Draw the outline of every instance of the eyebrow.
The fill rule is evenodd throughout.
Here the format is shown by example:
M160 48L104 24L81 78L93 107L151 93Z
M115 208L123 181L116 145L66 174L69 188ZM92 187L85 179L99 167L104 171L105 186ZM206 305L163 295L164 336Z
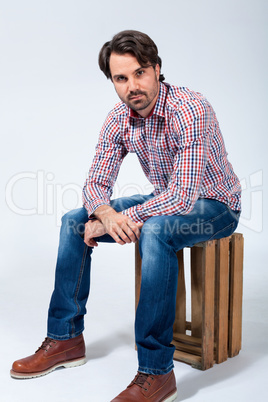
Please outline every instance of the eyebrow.
M146 66L141 66L134 71L134 74L138 72L138 71L142 69L146 69L152 66L151 64ZM118 75L114 75L113 78L114 79L118 78L119 77L123 77L126 75L122 74L116 74Z

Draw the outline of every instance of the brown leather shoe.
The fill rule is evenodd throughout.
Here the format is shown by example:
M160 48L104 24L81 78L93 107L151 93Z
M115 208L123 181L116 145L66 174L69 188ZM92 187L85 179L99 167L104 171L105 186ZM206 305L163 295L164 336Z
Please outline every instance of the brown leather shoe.
M85 353L85 345L82 333L80 336L68 340L58 341L47 337L37 351L33 355L14 362L10 373L12 378L18 378L22 379L31 378L42 376L47 374L59 367L75 367L83 364L86 362Z
M173 370L165 375L150 375L138 372L138 373L134 379L128 387L114 399L111 402L151 402L171 402L175 400L177 396L176 382Z

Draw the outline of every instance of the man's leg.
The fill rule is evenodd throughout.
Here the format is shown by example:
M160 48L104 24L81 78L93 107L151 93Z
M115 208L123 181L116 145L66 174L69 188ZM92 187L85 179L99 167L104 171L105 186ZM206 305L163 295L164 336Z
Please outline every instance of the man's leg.
M176 252L185 247L190 247L199 242L228 236L232 234L238 225L239 214L230 210L226 205L215 200L199 199L190 213L186 215L176 216L163 216L153 217L147 220L142 229L139 243L142 260L142 273L140 298L137 310L135 328L139 362L139 371L150 374L164 374L172 370L174 347L171 343L173 336L173 325L175 317L175 308L177 287L178 267Z
M56 270L54 291L51 299L48 317L48 337L57 340L66 340L80 335L84 329L84 316L86 313L86 305L90 288L90 278L91 256L94 249L87 246L83 240L84 226L88 219L87 212L83 207L69 212L63 216L60 236L60 240ZM135 195L130 197L122 197L111 201L111 206L118 212L125 209L143 202L152 196ZM96 239L97 242L114 242L110 235L105 235Z
M142 261L142 274L139 304L136 312L135 331L139 363L138 374L127 389L116 397L112 402L135 401L145 402L172 401L176 399L176 383L173 371L173 361L174 347L171 343L173 336L173 325L175 317L175 311L178 273L177 251L187 246L192 246L196 243L214 238L219 238L231 235L237 226L239 214L231 211L226 205L214 200L200 199L196 203L192 211L188 215L174 216L158 216L149 218L142 227L139 244Z
M62 221L55 276L55 284L53 293L51 299L48 314L48 321L47 336L55 340L65 340L73 338L80 335L84 329L84 316L86 312L86 304L89 292L90 284L90 272L92 248L86 246L83 240L84 226L88 219L87 212L83 207L69 212L63 216Z
M85 363L85 346L82 333L84 329L84 316L86 313L86 304L90 288L90 278L91 256L93 248L86 246L83 239L84 226L88 219L87 212L83 207L69 212L63 216L60 237L55 277L55 285L49 308L48 317L48 336L35 354L21 360L14 362L11 372L12 377L27 378L31 378L46 374L52 371L59 366L71 367ZM130 197L126 197L120 198L111 202L111 206L118 211L143 202L149 199L152 195L146 196L137 195ZM102 242L115 242L109 235L105 235L95 240Z
M84 229L84 225L88 219L86 211L83 207L69 212L63 216L59 244L55 278L55 285L50 304L48 316L48 336L36 352L32 355L23 359L14 362L11 371L11 376L17 378L32 378L47 374L59 366L72 367L85 363L85 346L82 332L84 328L83 319L83 314L85 314L85 304L89 290L90 272L90 265L92 249L86 246L81 235Z

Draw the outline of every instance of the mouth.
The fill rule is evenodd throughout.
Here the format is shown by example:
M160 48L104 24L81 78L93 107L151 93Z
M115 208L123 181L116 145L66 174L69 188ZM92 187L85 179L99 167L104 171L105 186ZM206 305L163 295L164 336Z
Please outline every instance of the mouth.
M140 95L137 95L129 97L130 98L128 99L133 101L134 99L134 101L137 100L141 99L143 97L141 96L145 96L142 94L138 94Z

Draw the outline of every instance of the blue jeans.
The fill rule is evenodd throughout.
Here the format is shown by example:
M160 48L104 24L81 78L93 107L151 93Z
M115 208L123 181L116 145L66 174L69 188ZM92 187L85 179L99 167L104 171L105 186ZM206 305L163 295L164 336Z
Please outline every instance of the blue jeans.
M240 213L232 211L228 206L218 201L209 199L198 199L192 211L186 215L172 216L155 216L148 219L142 227L139 244L142 261L142 275L139 305L136 312L135 329L135 334L138 353L139 371L151 374L166 374L173 368L173 359L174 347L171 343L173 336L172 330L175 317L175 304L177 287L178 267L176 252L184 247L193 245L198 242L225 237L231 235L237 227ZM64 340L79 336L84 330L84 318L90 287L90 277L91 255L94 249L85 245L83 240L84 226L88 219L87 212L83 207L69 212L63 216L61 230L55 278L55 285L50 304L48 316L48 336L54 339ZM140 204L150 199L153 195L137 195L130 197L125 197L111 201L111 205L117 212L135 205ZM99 242L115 242L109 235L105 235L95 240Z

